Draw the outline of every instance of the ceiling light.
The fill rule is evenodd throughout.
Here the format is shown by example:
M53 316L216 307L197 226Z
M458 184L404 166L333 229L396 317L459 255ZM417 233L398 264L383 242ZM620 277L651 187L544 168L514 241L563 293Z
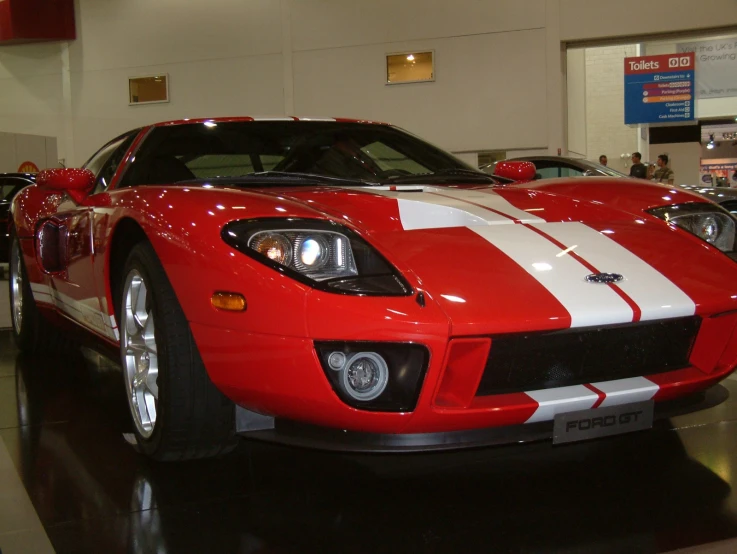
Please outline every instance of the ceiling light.
M409 61L414 61L415 59L414 55L413 54L409 54L411 55L408 55L406 59Z
M710 134L710 139L706 146L708 150L709 149L714 149L716 145L714 139L714 134Z

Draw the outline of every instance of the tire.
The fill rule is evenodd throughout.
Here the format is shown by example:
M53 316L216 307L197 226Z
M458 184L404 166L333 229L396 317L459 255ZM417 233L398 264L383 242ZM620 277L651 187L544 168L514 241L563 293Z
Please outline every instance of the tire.
M42 316L37 307L31 290L25 267L21 246L18 237L13 237L11 245L9 272L9 294L12 326L14 338L19 349L26 353L67 353L74 349L75 343L61 330L55 327Z
M174 461L214 457L231 451L236 445L234 404L217 389L208 376L182 309L156 253L148 242L140 242L132 248L125 263L118 301L121 358L126 395L134 425L134 434L140 451L149 457L161 461Z

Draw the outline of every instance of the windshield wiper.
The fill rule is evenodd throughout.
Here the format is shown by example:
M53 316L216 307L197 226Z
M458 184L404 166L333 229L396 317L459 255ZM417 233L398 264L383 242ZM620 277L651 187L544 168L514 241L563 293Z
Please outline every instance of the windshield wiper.
M278 185L300 183L311 183L340 186L376 186L381 184L379 183L350 178L335 177L317 174L296 172L274 171L263 171L237 176L226 176L210 178L202 178L178 181L175 183L180 185L193 184L233 184L258 186L265 185Z
M390 183L420 183L428 181L465 181L469 179L496 183L497 179L491 175L471 169L459 168L445 168L434 172L422 173L411 175L405 175L388 178Z

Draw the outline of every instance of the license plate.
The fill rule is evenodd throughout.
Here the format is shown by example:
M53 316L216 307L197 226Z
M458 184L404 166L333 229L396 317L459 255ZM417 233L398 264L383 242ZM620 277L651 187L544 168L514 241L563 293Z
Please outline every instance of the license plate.
M649 401L557 414L554 419L554 431L553 444L560 444L649 429L653 426L654 401Z

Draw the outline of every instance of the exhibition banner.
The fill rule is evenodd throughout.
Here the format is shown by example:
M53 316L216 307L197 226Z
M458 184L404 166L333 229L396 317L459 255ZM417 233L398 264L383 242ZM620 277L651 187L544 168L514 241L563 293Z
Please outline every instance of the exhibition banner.
M676 45L677 53L691 53L695 54L696 86L697 97L701 99L729 97L737 96L737 37L727 38L727 39L682 43Z
M737 158L724 158L722 159L708 159L702 160L700 166L701 184L705 186L710 186L737 187Z
M694 120L694 53L624 58L625 125L681 123Z

